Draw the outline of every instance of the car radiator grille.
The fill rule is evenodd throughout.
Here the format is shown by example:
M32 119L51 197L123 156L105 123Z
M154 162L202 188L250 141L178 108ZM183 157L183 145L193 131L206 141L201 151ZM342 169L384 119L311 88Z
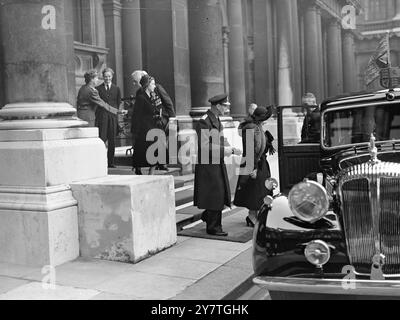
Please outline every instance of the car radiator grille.
M382 272L386 275L400 275L400 164L378 162L377 164L369 163L355 166L346 170L340 179L341 204L342 208L344 229L347 243L347 247L350 261L359 273L370 273L373 256L380 252L386 257Z

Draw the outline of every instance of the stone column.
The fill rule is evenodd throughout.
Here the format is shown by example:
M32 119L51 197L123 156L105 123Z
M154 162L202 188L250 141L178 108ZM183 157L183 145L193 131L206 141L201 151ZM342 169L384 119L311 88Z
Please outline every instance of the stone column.
M66 48L67 75L68 83L68 102L75 107L76 103L76 99L77 95L76 88L76 73L75 75L76 69L75 63L74 40L74 36L73 13L73 1L65 1L65 15L64 13L65 21L65 26Z
M70 10L65 11L63 0L31 0L23 1L1 1L0 8L0 35L4 57L0 63L0 68L3 72L6 105L0 111L0 174L0 261L31 266L58 265L77 258L79 254L77 203L70 190L69 182L106 176L107 172L105 146L98 137L98 128L79 128L86 123L74 117L76 111L68 102L68 62L70 58L66 56L70 51L66 44L66 21L71 21Z
M223 52L224 57L223 62L224 60L224 91L228 93L230 92L230 77L229 62L230 64L229 57L229 52L230 32L230 28L227 26L223 26L222 29Z
M344 31L342 38L343 60L343 87L344 91L348 93L357 91L356 65L355 49L354 34L349 31Z
M329 24L328 28L327 51L327 60L328 93L329 96L335 96L343 93L343 73L342 50L341 27L338 21L332 20Z
M122 92L124 91L123 70L122 40L122 25L121 12L122 8L120 0L104 0L103 5L104 12L105 18L106 40L106 45L110 50L107 59L109 68L110 66L115 72L114 79L115 83L119 86Z
M3 72L5 91L5 103L18 102L38 102L42 101L63 102L68 101L68 92L67 69L64 10L64 1L29 1L21 2L8 0L2 2L0 20L4 54L4 67ZM48 18L55 17L55 20L48 21L42 13L42 8L49 4L53 5ZM55 29L44 30L42 26L42 20L45 28L54 27L47 22L55 22ZM40 42L34 41L40 34Z
M272 0L254 0L254 60L255 94L255 101L261 105L267 105L276 103L275 95L276 79L276 64L274 58L274 50L273 19Z
M189 29L190 51L191 82L192 102L192 114L204 113L209 107L208 99L213 96L224 92L224 72L221 13L219 5L216 0L189 0Z
M322 38L320 26L321 26L321 17L315 4L314 4L307 7L304 15L305 53L305 71L306 91L314 93L319 102L323 97L322 69L322 62L321 58L322 54Z
M396 6L395 9L396 14L394 18L395 20L399 20L400 18L400 0L396 0L395 5Z
M293 68L292 63L291 40L291 34L290 25L287 18L291 16L290 0L280 0L277 5L278 37L278 55L279 59L278 70L278 97L279 105L293 105L293 89L292 76Z
M123 49L124 79L125 96L134 95L131 75L133 71L142 69L142 48L141 27L141 23L140 0L123 0L122 5L123 5L122 14L122 27Z
M244 39L242 9L242 0L229 0L227 3L227 8L230 32L229 47L229 78L230 90L231 110L230 110L232 118L243 118L246 114L246 101L245 78Z

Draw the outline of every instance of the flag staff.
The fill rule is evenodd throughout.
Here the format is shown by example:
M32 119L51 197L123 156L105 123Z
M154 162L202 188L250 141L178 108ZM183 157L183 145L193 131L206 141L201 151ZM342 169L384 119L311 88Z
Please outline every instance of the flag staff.
M388 66L389 84L389 91L393 91L394 90L393 87L392 75L391 66L391 62L390 45L390 31L389 29L386 33L387 43L387 52Z
M388 60L388 65L390 69L391 65L391 61L390 46L390 31L388 30L386 35L387 39L387 44L388 44L387 48Z

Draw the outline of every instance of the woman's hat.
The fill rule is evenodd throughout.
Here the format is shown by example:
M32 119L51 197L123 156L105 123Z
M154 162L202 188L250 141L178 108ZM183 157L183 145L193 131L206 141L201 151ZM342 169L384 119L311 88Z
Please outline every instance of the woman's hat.
M154 78L148 75L143 75L140 81L140 85L141 85L143 89L146 89L149 85L152 80L154 80Z
M256 121L263 122L268 120L272 115L272 108L270 107L267 108L263 107L257 107L254 112L252 116L252 118Z

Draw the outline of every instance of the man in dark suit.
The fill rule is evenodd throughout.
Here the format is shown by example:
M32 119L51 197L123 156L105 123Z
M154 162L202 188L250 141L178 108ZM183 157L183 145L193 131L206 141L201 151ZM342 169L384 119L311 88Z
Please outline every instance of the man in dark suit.
M211 235L224 236L228 235L222 228L222 211L225 206L231 207L231 196L228 176L223 156L241 155L241 151L235 148L230 147L226 142L222 133L223 127L219 118L224 114L225 110L229 104L226 93L214 97L209 100L211 104L211 108L200 120L197 127L198 149L198 159L195 167L194 198L194 205L201 209L205 209L201 219L207 223L207 233Z
M103 109L98 109L96 112L96 125L99 129L99 136L105 143L108 142L108 168L115 168L114 162L115 148L115 141L117 133L118 124L118 120L116 114L107 111ZM114 74L113 70L110 68L106 68L103 72L104 83L97 88L97 89L102 100L103 100L115 109L116 112L118 112L121 102L121 93L119 87L113 84L112 81Z
M318 107L314 94L310 93L306 93L302 98L302 104L306 109L306 113L305 118L303 124L301 136L301 143L320 143L321 122L320 124L321 118L319 105Z

